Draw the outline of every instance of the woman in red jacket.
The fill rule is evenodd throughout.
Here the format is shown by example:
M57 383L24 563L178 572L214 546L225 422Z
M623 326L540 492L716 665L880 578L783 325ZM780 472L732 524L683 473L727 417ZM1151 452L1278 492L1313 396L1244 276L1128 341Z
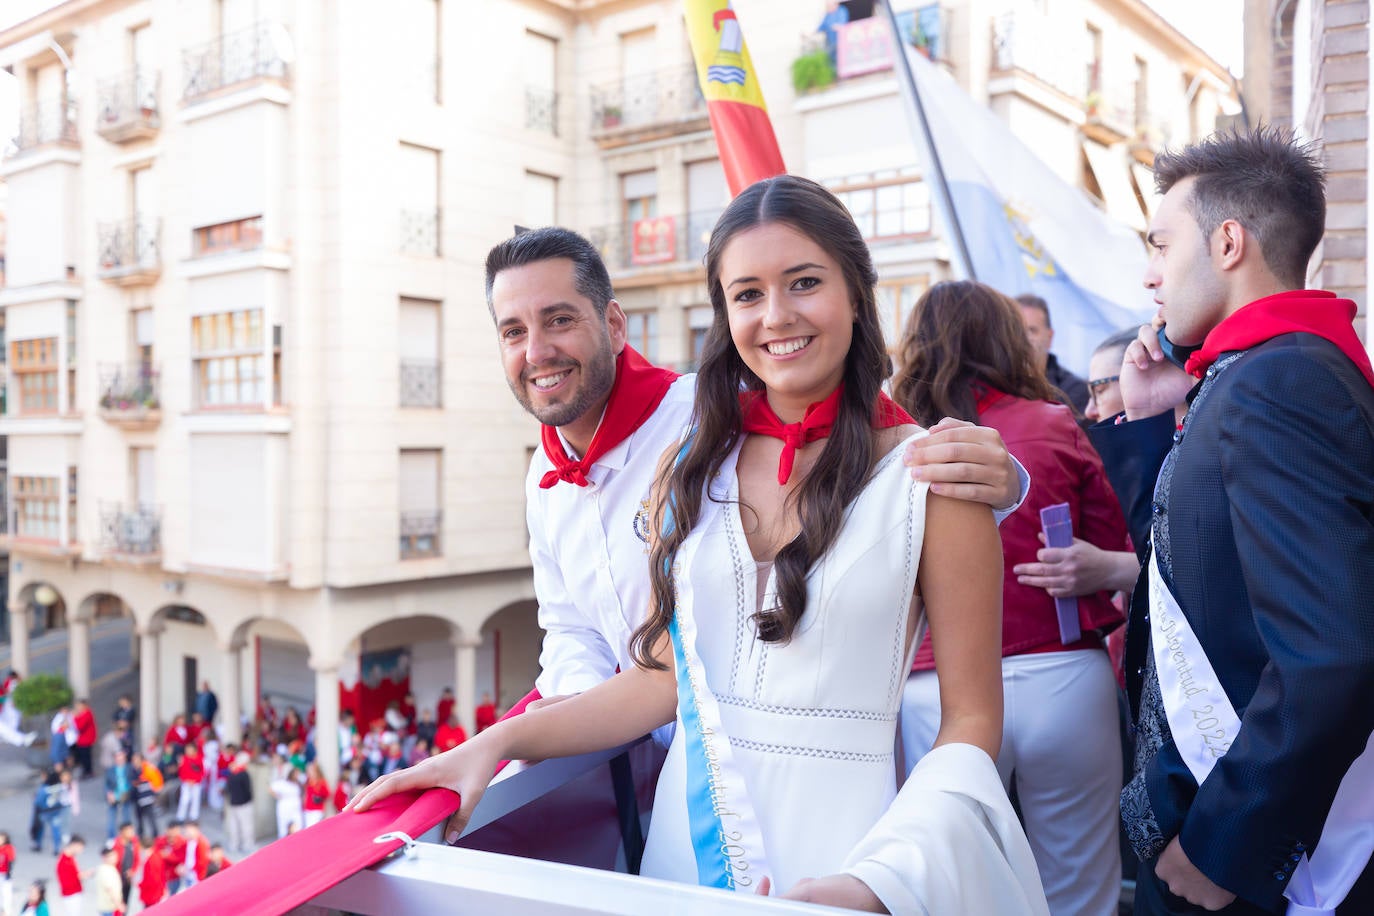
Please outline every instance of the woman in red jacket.
M1107 590L1077 598L1077 614L1061 624L1054 598L1045 590L1020 583L1012 567L1035 559L1041 545L1041 509L1067 502L1074 535L1106 552L1129 552L1130 545L1119 503L1109 486L1100 458L1036 365L1015 302L993 289L973 281L939 283L921 297L908 321L899 354L901 366L893 380L893 398L924 426L949 415L998 429L1009 450L1028 470L1032 482L1025 502L1000 525L1004 553L1003 626L1004 733L997 767L1009 789L1013 780L1052 913L1097 916L1116 913L1121 878L1117 829L1122 770L1115 681L1102 637L1123 621ZM918 650L903 702L902 732L908 770L930 749L939 726L940 704L929 637Z
M331 796L330 788L318 764L312 761L306 767L306 781L302 796L303 818L303 826L307 828L321 821L325 815L325 807Z

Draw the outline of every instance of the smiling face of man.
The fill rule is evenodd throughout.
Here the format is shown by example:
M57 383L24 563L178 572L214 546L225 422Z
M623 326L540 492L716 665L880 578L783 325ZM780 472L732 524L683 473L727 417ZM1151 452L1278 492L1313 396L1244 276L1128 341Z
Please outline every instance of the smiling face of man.
M568 258L552 258L502 270L493 279L490 304L496 323L500 354L507 381L518 402L543 424L558 427L577 450L586 451L615 381L615 359L626 344L626 320L620 305L611 299L602 315L593 302L577 291L575 264Z

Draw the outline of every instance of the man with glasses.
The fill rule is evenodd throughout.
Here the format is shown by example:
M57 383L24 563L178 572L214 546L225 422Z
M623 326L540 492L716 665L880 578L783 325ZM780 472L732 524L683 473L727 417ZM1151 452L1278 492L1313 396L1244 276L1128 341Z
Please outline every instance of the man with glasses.
M1136 339L1138 328L1132 328L1115 333L1106 339L1096 348L1089 362L1088 398L1084 413L1086 418L1095 423L1106 417L1112 417L1124 411L1119 384L1119 372L1126 348Z

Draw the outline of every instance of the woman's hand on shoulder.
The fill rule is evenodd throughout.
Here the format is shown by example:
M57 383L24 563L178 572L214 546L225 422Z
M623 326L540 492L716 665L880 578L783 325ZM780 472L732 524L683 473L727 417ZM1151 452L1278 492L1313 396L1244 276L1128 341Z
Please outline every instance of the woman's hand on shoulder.
M1015 505L1020 495L1020 481L1014 462L997 430L952 418L944 418L929 430L929 435L910 444L903 462L912 469L913 479L929 481L933 493L963 500L983 503L998 511Z
M445 752L425 760L411 767L381 777L360 790L344 810L362 813L387 797L401 792L440 788L448 789L460 795L460 807L446 824L444 835L450 844L460 836L491 779L502 757L498 742L484 738L497 729L492 729Z

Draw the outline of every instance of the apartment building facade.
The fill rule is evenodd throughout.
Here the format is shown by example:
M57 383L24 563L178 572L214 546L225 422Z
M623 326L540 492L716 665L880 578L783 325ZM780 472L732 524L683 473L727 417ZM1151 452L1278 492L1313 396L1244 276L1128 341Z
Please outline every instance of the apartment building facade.
M676 0L484 0L480 15L446 0L400 0L386 7L309 0L70 0L0 34L0 62L18 78L24 103L19 132L0 166L8 191L5 321L7 400L0 431L8 440L11 648L23 671L34 627L67 626L74 687L90 690L90 627L110 615L133 619L140 662L142 734L156 734L202 679L218 689L229 730L264 697L313 708L325 735L361 691L383 697L403 683L424 699L455 685L464 719L483 690L508 704L534 679L539 639L527 558L522 481L538 432L506 390L482 293L482 257L517 225L565 224L585 232L604 252L637 349L662 364L691 367L711 318L701 262L711 226L728 199ZM978 99L995 107L1066 178L1142 224L1149 198L1140 171L1157 145L1205 134L1231 98L1224 71L1136 0L897 3L911 29ZM873 245L890 332L923 289L949 272L892 71L893 46L868 6L853 1L831 83L799 91L790 79L794 59L813 53L823 4L740 0L735 4L791 170L824 181L846 200ZM1044 47L1057 28L1082 52L1071 67ZM321 760L332 772L335 753L322 741Z

